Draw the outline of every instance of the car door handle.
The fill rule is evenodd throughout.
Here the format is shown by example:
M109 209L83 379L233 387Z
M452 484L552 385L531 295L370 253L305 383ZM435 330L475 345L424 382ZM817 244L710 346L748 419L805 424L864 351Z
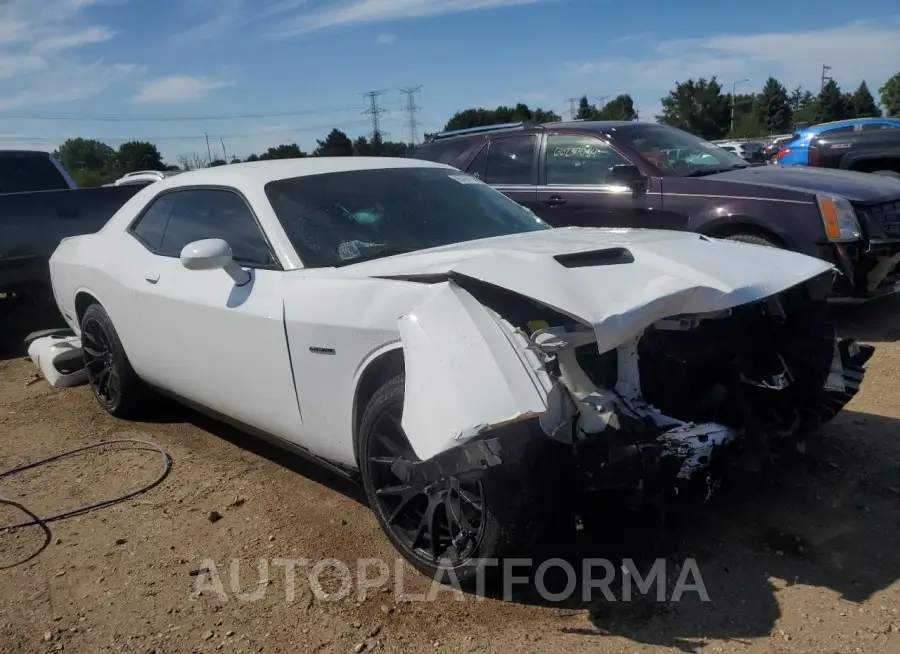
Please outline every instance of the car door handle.
M159 273L149 273L145 275L145 280L151 284L155 284L159 281L160 277Z
M566 199L558 195L554 195L544 200L544 204L548 206L553 207L561 206L566 204Z

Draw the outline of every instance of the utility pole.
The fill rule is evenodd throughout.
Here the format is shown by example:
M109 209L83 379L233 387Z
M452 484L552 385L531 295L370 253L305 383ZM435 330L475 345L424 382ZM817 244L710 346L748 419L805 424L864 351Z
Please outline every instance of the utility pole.
M820 89L820 93L822 92L827 81L831 81L831 77L827 75L827 72L831 70L831 66L823 65L822 68Z
M400 92L406 96L406 102L404 110L408 117L405 125L409 130L409 138L408 145L412 148L418 141L417 115L421 108L415 104L415 96L421 89L423 85L417 85L417 86L400 89Z
M211 163L212 159L211 158L211 152L209 139L208 134L205 134L206 142L208 153L207 166Z
M369 106L362 114L370 116L372 123L372 130L371 135L373 139L382 139L385 133L381 128L381 115L387 112L387 110L378 106L378 100L386 91L371 91L362 94L369 101Z
M571 120L575 120L578 113L578 104L581 99L576 97L574 98L570 98L566 101L570 103L570 107L569 111Z
M731 106L730 129L730 134L733 135L734 131L735 110L736 92L736 88L737 84L750 81L747 77L743 79L734 81L733 84L733 88L731 98Z
M228 163L228 159L226 150L224 142L224 139L220 139L221 147L222 145L223 155L223 160L227 163Z

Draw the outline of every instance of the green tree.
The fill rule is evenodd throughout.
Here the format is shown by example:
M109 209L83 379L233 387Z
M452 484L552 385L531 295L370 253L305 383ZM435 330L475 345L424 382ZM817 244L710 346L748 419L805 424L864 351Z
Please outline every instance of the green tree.
M579 103L578 110L575 116L575 120L598 120L600 111L595 105L589 102L588 97L585 95L580 98Z
M71 175L79 187L99 186L112 181L118 177L116 153L114 149L108 145L97 140L80 138L73 138L64 142L52 154Z
M216 167L228 165L226 161L222 159L215 159L209 163L207 167Z
M851 111L846 98L835 81L831 78L822 88L818 96L817 109L815 117L815 121L821 123L842 120L850 117Z
M853 116L858 118L871 117L880 117L881 113L864 79L857 89L850 97L850 105L852 110Z
M895 117L900 115L900 71L886 81L884 85L880 87L879 91L881 99L881 103L884 108L887 115Z
M268 148L266 152L258 156L258 160L272 160L279 159L304 158L310 156L300 148L295 142L291 144L283 144L273 147Z
M661 98L662 112L657 118L658 122L676 127L710 140L721 138L728 132L730 121L730 104L716 78L707 79L701 78L696 81L690 79L685 82L676 82L676 88L665 97Z
M131 141L120 144L117 154L117 164L121 174L143 170L165 170L166 167L158 150L154 144L143 141Z
M475 108L468 109L458 112L452 116L445 126L443 131L449 131L504 123L519 122L531 122L542 123L559 121L560 117L552 111L537 108L533 110L523 103L519 103L513 107L505 106L499 106L495 109Z
M605 104L598 110L598 120L626 121L632 121L637 119L637 114L634 108L633 100L629 94L620 94Z
M769 77L764 85L762 90L756 98L755 109L756 118L766 134L773 134L782 133L791 129L793 122L793 111L791 107L791 99L785 87L775 77Z
M343 131L333 128L324 140L317 140L318 146L313 152L313 156L353 156L353 143Z

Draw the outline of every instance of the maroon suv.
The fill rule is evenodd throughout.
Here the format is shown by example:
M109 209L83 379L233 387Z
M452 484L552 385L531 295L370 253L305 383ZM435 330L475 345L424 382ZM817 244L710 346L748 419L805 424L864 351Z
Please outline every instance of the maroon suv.
M900 180L874 177L858 173L797 167L755 166L710 143L681 130L653 123L572 121L537 125L522 123L473 128L439 134L417 148L414 157L453 165L479 178L528 208L553 226L627 227L686 230L717 237L794 250L832 262L842 274L834 287L838 297L863 300L900 291Z

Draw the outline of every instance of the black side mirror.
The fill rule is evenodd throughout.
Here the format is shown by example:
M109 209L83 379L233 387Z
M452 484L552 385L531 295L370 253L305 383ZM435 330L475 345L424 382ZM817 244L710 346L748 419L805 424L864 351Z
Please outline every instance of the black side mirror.
M630 187L636 191L642 190L646 184L646 178L641 172L637 166L630 164L620 164L612 166L610 170L609 181L614 184L619 184Z

